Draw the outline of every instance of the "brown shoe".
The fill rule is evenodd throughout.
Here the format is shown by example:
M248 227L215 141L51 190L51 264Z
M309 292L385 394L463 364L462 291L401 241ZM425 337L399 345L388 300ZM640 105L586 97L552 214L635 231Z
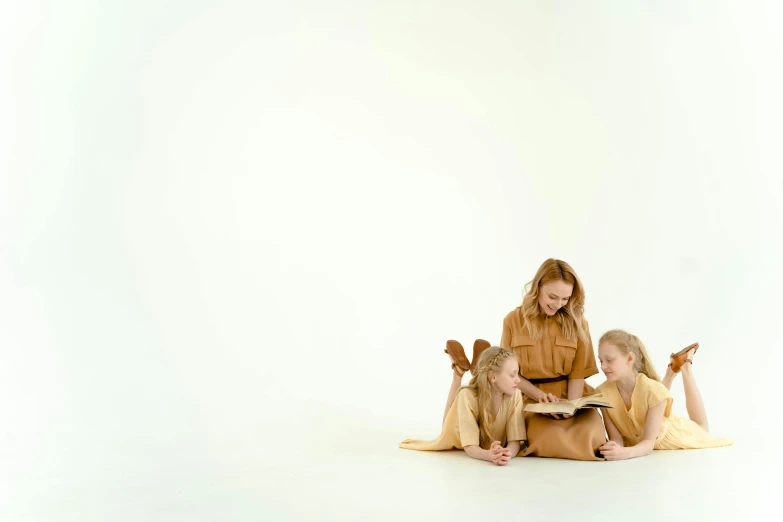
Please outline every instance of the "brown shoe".
M470 363L465 354L463 347L458 341L452 340L448 340L444 352L448 354L453 358L454 362L452 365L452 369L459 368L461 371L460 375L467 371L470 367Z
M472 361L470 365L470 370L471 374L475 375L477 369L476 367L480 356L482 352L491 346L489 342L485 340L481 339L477 339L474 343L473 350L473 357Z
M671 362L669 365L674 373L678 373L683 365L687 362L688 363L692 363L692 360L687 358L687 354L689 350L694 349L694 355L699 347L699 343L695 343L690 345L676 353L671 354Z

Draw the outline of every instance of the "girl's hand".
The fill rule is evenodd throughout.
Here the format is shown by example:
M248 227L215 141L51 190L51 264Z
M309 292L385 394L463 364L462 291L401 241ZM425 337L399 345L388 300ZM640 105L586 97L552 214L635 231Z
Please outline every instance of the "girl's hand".
M599 448L600 452L605 459L610 461L621 460L627 459L629 456L628 452L628 448L622 446L613 441L608 441Z
M510 460L512 458L510 450L502 446L499 441L494 441L490 448L490 455L493 463L497 465L502 466L506 465Z

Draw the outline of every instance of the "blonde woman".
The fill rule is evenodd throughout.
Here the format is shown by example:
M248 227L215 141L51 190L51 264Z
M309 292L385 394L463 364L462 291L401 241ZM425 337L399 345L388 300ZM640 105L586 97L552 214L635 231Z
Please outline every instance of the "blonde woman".
M533 279L526 286L526 293L520 306L508 314L504 319L501 346L514 352L519 362L521 380L519 386L525 401L550 402L576 399L594 392L585 382L586 378L598 373L587 323L583 315L585 295L581 281L568 263L555 259L548 259L540 266ZM600 415L594 409L583 409L573 416L524 413L528 440L522 455L591 461L604 460L598 450L607 441Z
M441 434L437 439L430 441L408 439L399 444L400 448L427 451L463 449L471 458L488 461L503 467L519 453L521 442L525 440L525 427L522 412L522 397L517 387L519 366L513 353L500 347L491 347L483 350L474 365L473 377L468 385L460 388L449 396Z
M691 368L698 343L691 345L673 355L662 384L639 337L622 330L611 330L603 335L599 342L599 359L607 381L596 388L611 400L613 408L604 410L604 421L610 440L601 447L601 453L608 460L620 460L648 455L654 450L707 448L731 445L732 440L714 438L709 434L706 411ZM672 400L669 391L677 373L682 373L689 419L671 415Z

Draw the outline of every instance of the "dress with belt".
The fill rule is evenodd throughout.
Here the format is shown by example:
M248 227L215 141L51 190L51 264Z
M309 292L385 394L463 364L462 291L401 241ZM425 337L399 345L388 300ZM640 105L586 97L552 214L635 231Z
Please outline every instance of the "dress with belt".
M513 351L518 358L521 376L529 380L544 392L567 400L568 379L583 379L598 373L587 322L583 322L587 338L587 343L577 339L572 340L564 337L558 323L551 317L544 318L543 334L540 339L534 339L525 324L521 310L517 308L505 317L500 346ZM597 449L607 441L603 423L599 414L595 409L582 409L569 419L557 419L526 411L524 415L528 441L527 447L520 452L520 456L533 456L585 460L604 460ZM584 396L594 393L594 389L585 383ZM537 401L525 395L524 399L526 403Z

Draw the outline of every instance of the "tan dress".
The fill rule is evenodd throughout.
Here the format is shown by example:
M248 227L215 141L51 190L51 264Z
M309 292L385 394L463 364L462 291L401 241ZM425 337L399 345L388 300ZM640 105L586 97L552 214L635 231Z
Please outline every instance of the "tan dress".
M654 446L654 450L694 449L727 446L733 444L733 440L722 438L714 438L700 426L692 420L671 415L672 398L667 388L661 383L652 379L639 372L631 398L631 406L628 410L615 383L606 381L596 389L610 399L613 408L604 410L623 436L624 446L634 446L642 440L648 411L663 402L667 402L661 427Z
M471 388L463 387L458 392L444 420L441 436L431 441L408 439L399 444L399 448L428 451L462 449L466 446L480 446L480 436L478 416L478 403L475 391ZM521 393L518 389L513 396L504 395L497 414L490 428L495 440L499 441L504 446L510 441L523 441L526 437L524 421L522 413L523 405ZM489 449L491 442L481 447Z
M541 390L561 398L567 398L568 379L583 379L598 373L591 342L586 343L565 338L556 322L551 318L546 318L543 336L537 340L531 337L518 307L504 318L502 339L500 346L512 350L519 359L520 375L527 379L552 379L564 376L568 378L555 382L536 384ZM576 460L604 460L597 449L606 441L605 430L600 416L595 409L584 409L567 419L557 419L529 412L524 413L529 445L521 451L520 455L571 459ZM585 383L584 396L593 393L594 389ZM537 402L525 394L524 402Z

